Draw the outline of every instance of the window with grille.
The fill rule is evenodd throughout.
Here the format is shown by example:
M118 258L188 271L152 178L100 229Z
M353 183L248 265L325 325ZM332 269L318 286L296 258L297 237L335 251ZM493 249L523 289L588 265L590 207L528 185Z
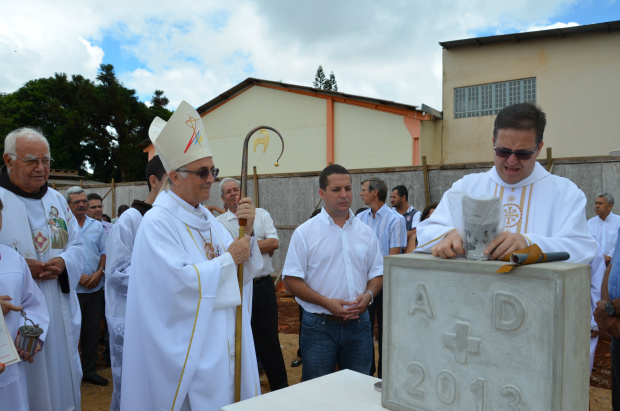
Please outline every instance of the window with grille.
M497 114L500 110L508 105L525 102L536 102L536 78L523 79L459 88L455 88L454 93L454 100L455 118L462 118L491 115Z

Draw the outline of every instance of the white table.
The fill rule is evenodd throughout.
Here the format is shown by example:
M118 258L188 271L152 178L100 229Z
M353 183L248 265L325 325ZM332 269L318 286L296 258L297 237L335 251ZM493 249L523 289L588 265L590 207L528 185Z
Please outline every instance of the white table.
M261 411L273 411L284 410L288 411L305 410L367 410L371 411L375 410L386 411L381 405L381 393L374 389L374 384L380 380L373 377L349 370L342 370L331 374L253 398L223 407L222 411L240 411L244 410Z

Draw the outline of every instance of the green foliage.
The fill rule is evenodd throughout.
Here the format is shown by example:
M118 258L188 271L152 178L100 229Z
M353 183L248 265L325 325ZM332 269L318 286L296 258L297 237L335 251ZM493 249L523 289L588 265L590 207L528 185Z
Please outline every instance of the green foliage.
M335 76L333 72L330 72L329 78L327 78L323 69L320 64L315 75L315 79L313 83L313 87L319 89L333 91L338 91L338 88Z
M315 79L313 83L313 87L315 88L322 89L326 79L324 71L321 65L320 64L315 75Z
M325 87L327 88L324 89L334 91L338 91L338 88L334 73L330 71L330 75L328 80L327 81L329 84L329 88Z
M107 181L113 178L118 181L143 181L147 157L136 146L148 137L148 128L155 115L167 120L173 114L165 108L169 101L160 90L156 90L151 101L151 108L139 101L134 90L125 88L116 77L113 66L101 64L96 83L75 74L69 79L65 73L57 73L54 77L31 80L14 93L0 95L0 137L2 144L8 132L21 127L31 127L39 129L48 138L52 156L55 160L53 168L79 170L81 174L86 174L86 161L93 170L93 179Z

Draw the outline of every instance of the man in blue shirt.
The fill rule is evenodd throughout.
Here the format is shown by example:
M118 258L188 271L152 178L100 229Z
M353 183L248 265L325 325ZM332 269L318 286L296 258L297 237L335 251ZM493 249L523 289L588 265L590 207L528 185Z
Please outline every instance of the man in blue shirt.
M105 247L106 237L102 223L86 215L88 200L86 194L81 187L72 187L66 191L66 198L70 208L81 228L82 242L84 258L84 264L81 277L76 290L82 315L81 332L81 341L83 380L98 385L108 385L108 380L98 375L96 371L96 365L98 357L98 348L100 329L100 322L104 312L104 282L106 251Z
M616 247L613 257L606 270L601 290L601 294L602 300L598 301L594 314L600 333L607 332L612 335L612 339L610 351L611 356L612 390L612 407L614 411L620 411L620 303L620 247Z
M387 192L387 185L382 179L371 178L363 180L360 195L365 206L370 206L367 210L360 212L356 217L369 226L377 236L382 257L400 254L402 249L407 246L406 219L396 211L386 206ZM378 330L379 357L376 369L378 377L382 378L382 320L383 306L382 291L375 298L375 303L369 307L369 311L371 323L371 331L374 330L374 316L376 311ZM375 374L375 358L373 349L370 376Z

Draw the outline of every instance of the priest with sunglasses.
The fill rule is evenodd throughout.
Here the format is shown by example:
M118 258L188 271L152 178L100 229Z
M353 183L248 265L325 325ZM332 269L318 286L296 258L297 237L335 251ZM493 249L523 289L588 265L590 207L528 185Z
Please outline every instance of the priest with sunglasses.
M521 103L505 107L497 115L493 132L494 167L486 173L470 174L457 181L444 195L433 215L418 226L417 231L419 246L415 252L431 252L435 257L450 258L465 254L462 240L454 227L447 198L449 191L464 191L476 197L493 196L501 198L505 219L505 231L496 236L484 251L493 260L501 259L515 251L535 243L545 252L565 251L570 254L569 262L588 264L594 259L598 247L590 233L585 214L586 196L571 180L548 173L536 160L543 149L543 135L546 124L546 114L533 103Z
M255 210L249 198L240 199L236 216L247 220L245 238L234 239L230 234L201 203L209 199L211 186L218 174L200 116L188 103L182 102L167 123L155 118L151 129L159 127L161 131L149 130L149 136L169 176L151 208L144 216L137 233L131 261L132 273L129 277L124 341L120 409L128 411L218 409L233 402L235 389L235 307L242 305L241 400L260 395L261 391L251 328L248 301L252 279L261 271L263 259L253 233ZM244 264L244 297L242 303L237 278L237 264Z

